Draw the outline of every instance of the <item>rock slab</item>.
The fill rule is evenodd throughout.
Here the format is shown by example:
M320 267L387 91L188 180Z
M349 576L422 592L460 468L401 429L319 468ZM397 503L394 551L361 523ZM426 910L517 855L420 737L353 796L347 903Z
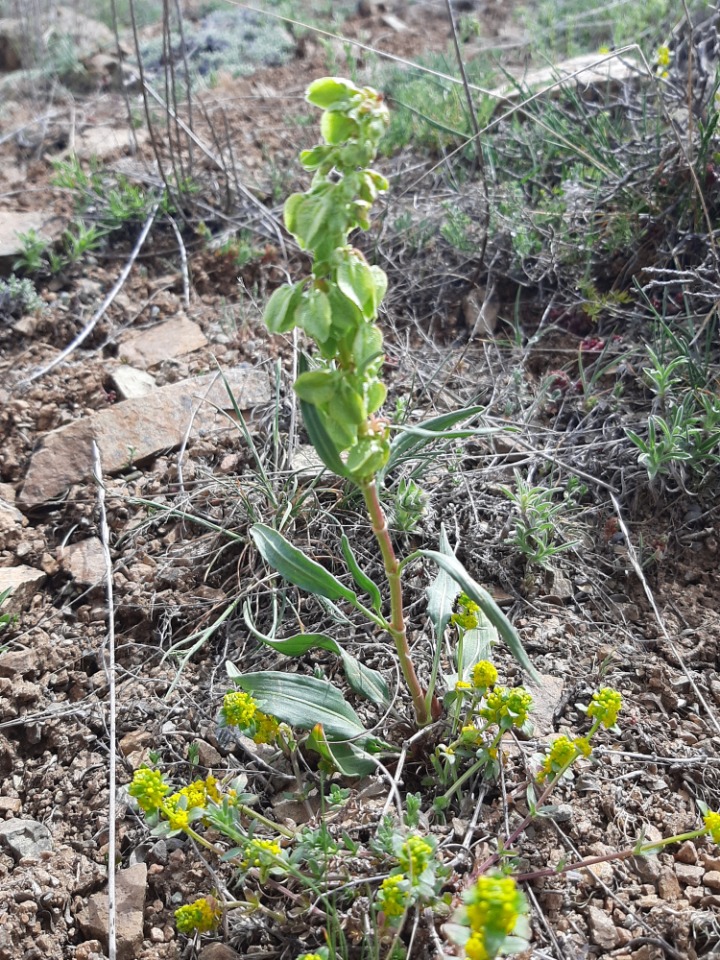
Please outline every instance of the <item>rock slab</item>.
M63 494L71 484L90 479L93 470L92 441L98 442L103 472L114 473L163 452L179 447L189 430L190 436L207 435L228 428L228 421L222 410L232 415L233 406L222 378L217 373L186 380L157 389L151 397L123 401L83 419L52 431L33 455L18 502L21 508L37 507ZM244 412L257 405L269 402L271 394L267 376L248 364L240 364L224 374L239 409Z
M144 906L147 882L147 866L143 863L139 863L116 873L116 927L117 951L118 960L135 960L143 943L143 926ZM109 922L108 915L108 895L97 893L89 898L87 908L78 915L78 923L85 936L99 941L107 947Z
M132 333L123 339L119 346L120 359L143 370L157 365L168 359L184 355L206 346L208 342L199 326L185 316L181 315L142 331Z
M19 565L11 567L0 567L0 593L10 589L10 596L4 607L4 611L16 612L29 605L35 592L39 589L46 579L45 572L26 565Z
M106 573L106 564L104 550L101 542L96 536L58 549L58 560L65 571L71 575L77 583L94 586L104 580Z
M45 825L33 820L27 819L13 818L0 824L0 846L6 846L17 860L27 857L39 857L41 853L51 851L53 847L51 832Z

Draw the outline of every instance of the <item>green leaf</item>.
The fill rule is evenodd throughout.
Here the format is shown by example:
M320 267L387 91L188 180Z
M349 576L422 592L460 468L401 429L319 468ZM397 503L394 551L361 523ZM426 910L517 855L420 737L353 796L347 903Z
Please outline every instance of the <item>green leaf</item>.
M382 603L382 598L380 590L374 582L361 568L347 536L343 533L341 539L341 549L348 567L358 587L370 596L372 608L378 613L381 613Z
M363 374L370 363L383 354L383 335L379 328L374 324L363 322L359 327L353 342L352 351L358 371Z
M415 426L401 428L401 433L392 440L390 457L385 473L401 462L418 455L421 450L429 444L457 434L447 434L448 430L464 420L468 420L483 412L486 408L482 406L474 406L461 409L426 420ZM478 430L470 430L463 435L475 435ZM486 432L495 432L493 428L488 428Z
M331 316L330 303L328 297L323 291L316 289L306 290L295 313L295 322L312 338L321 343L328 338L331 326Z
M465 631L462 648L462 661L457 664L459 675L465 678L465 672L481 660L491 660L492 647L498 642L498 631L483 611L481 610L478 616L478 627Z
M292 329L295 325L294 310L290 309L297 289L295 285L285 285L274 291L267 304L264 315L264 321L270 333L283 333Z
M332 419L341 423L345 421L351 424L361 425L367 418L367 412L364 398L356 390L354 385L346 376L339 383L337 392L333 399L333 403L331 412Z
M387 388L384 383L377 381L369 385L367 393L367 404L368 414L375 413L384 404L387 394Z
M373 276L375 291L374 313L376 313L387 291L388 281L385 271L377 265L371 265L370 269Z
M340 646L333 638L325 634L300 634L284 639L275 639L260 632L253 623L247 604L244 609L245 622L252 634L262 643L282 654L291 657L302 656L310 650L316 648L324 649L336 655L341 659L346 677L351 688L355 693L384 707L388 706L391 700L390 692L384 679L380 673L364 665Z
M306 170L312 170L316 169L328 160L333 151L327 146L319 144L310 149L301 151L299 155L300 162Z
M349 474L340 456L336 445L325 426L324 416L320 410L309 402L301 399L300 406L306 430L311 443L324 465L334 474L343 478L348 478Z
M459 585L464 593L478 604L504 641L517 661L535 682L540 682L540 677L527 655L517 632L510 622L494 601L490 594L475 581L457 558L432 550L418 550L417 555L432 560L449 574Z
M384 465L388 454L388 445L385 440L374 438L362 438L351 448L347 456L346 467L349 472L360 484L375 476Z
M284 205L284 220L287 231L294 235L296 234L297 218L297 212L306 196L302 193L296 193L289 196Z
M454 578L441 567L436 577L426 590L428 600L427 611L435 631L436 642L440 645L444 642L445 631L452 615L455 601L460 592L460 588ZM441 524L439 547L441 554L454 558L454 552L450 546L444 524Z
M320 722L329 737L336 739L364 741L368 735L359 718L338 689L325 680L277 671L264 671L253 673L241 674L233 677L235 684L253 695L263 711L299 729L311 729Z
M250 528L250 532L260 553L268 564L282 576L290 582L312 594L318 594L332 600L345 599L352 602L357 600L355 593L346 587L321 565L308 557L301 551L295 547L279 532L261 523L256 523Z
M337 284L342 293L358 307L366 317L370 318L374 317L376 296L375 279L373 272L368 264L358 256L350 254L343 259L337 270Z
M350 81L341 78L325 77L314 81L308 88L306 92L306 100L310 103L324 109L348 101L361 92L359 88Z
M348 331L356 329L364 320L362 313L359 308L340 291L335 284L331 284L328 296L330 303L333 330L339 336L345 335Z
M358 136L360 130L356 121L340 112L326 112L322 115L321 122L321 131L322 135L328 144L333 145L341 144L350 139Z
M297 396L305 402L317 405L323 405L332 402L337 390L337 373L333 371L320 370L302 372L295 381L294 390Z
M306 746L317 753L327 762L345 776L365 776L377 770L377 765L365 757L351 744L332 742L328 740L321 724L316 724L306 740Z

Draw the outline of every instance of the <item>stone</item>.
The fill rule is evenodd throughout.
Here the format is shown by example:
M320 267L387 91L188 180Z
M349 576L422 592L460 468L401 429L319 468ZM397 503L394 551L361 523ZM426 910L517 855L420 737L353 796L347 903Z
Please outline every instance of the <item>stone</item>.
M680 846L674 856L674 859L678 862L688 864L696 864L698 861L698 853L695 844L690 840L686 840Z
M24 516L13 504L0 496L0 549L10 549L10 543L16 543L28 521Z
M676 863L675 871L677 876L681 883L690 886L700 886L704 872L704 868L700 865L696 865L680 863Z
M111 373L111 380L120 400L137 399L145 396L156 389L156 382L151 375L128 364L122 364Z
M656 856L649 856L645 857L636 857L631 860L635 872L643 883L657 884L660 878L662 871L662 866Z
M539 685L529 681L527 687L533 698L533 709L531 717L533 725L534 735L541 737L551 735L554 740L553 716L561 698L564 686L564 679L551 675L541 673Z
M116 932L118 960L136 960L143 943L143 928L144 906L147 883L147 868L143 862L116 872ZM85 936L98 940L106 949L108 941L108 894L96 893L89 898L87 906L77 917L78 923Z
M6 846L17 860L25 858L37 858L44 852L49 852L53 850L52 836L49 829L43 824L31 819L12 818L0 823L0 846Z
M30 508L39 506L63 494L70 485L89 479L93 471L92 440L98 443L104 473L114 473L165 451L179 447L189 430L191 437L203 436L231 429L224 411L232 417L233 406L222 378L215 373L178 382L155 390L150 403L146 398L123 401L80 420L56 429L45 436L42 446L33 454L19 501L22 506ZM248 364L241 364L225 372L227 383L244 415L253 407L271 401L271 392L267 376Z
M76 947L75 960L105 960L105 956L102 945L99 940L88 940Z
M85 585L95 585L104 581L106 574L106 562L102 543L98 538L93 537L67 546L58 548L58 560L65 571L71 575L76 582Z
M0 818L5 818L9 814L15 817L19 816L22 810L22 801L18 798L0 796Z
M118 745L120 751L125 758L129 757L133 754L140 753L153 744L155 738L152 733L146 730L135 730L123 736Z
M401 33L409 30L408 25L395 15L390 13L387 13L381 16L381 23L397 33Z
M596 907L589 907L587 916L592 943L606 950L612 950L618 945L618 935L614 924L606 912Z
M703 884L708 888L715 891L720 891L720 872L716 871L709 871L704 874L703 879Z
M0 654L0 678L9 678L9 679L36 674L38 669L38 655L36 651L24 648L25 649L13 650Z
M215 768L221 766L222 762L222 756L213 746L202 740L196 740L194 743L197 748L198 756L198 761L200 765L206 768Z
M208 342L199 326L181 314L170 320L158 324L146 330L130 333L119 342L119 358L144 370L157 365L168 359L184 355L207 346Z
M29 606L32 598L45 581L46 576L43 571L24 565L10 567L0 567L0 593L10 589L10 595L3 605L3 612L18 612Z
M208 945L202 949L199 955L199 960L241 960L241 955L228 946L222 943L216 942Z
M673 869L669 867L663 867L658 882L658 893L661 898L666 901L673 901L681 898L681 888L677 877Z
M0 220L0 263L4 267L4 261L13 261L22 253L23 249L20 236L34 230L38 235L50 244L60 237L67 225L64 219L56 218L53 213L47 210L39 211L23 211L3 210ZM8 262L7 266L12 267L12 262Z
M720 871L720 857L712 855L704 852L701 859L706 871Z

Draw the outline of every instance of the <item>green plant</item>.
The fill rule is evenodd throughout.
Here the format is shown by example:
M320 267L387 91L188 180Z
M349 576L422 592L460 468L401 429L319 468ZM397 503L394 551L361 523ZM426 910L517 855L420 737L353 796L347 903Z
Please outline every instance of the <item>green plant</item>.
M49 245L48 241L38 234L36 230L32 229L18 236L22 247L22 252L13 265L13 270L21 270L29 274L40 274L46 271L48 267L48 261L47 256Z
M391 637L413 705L416 722L422 726L430 722L436 700L434 690L422 687L407 643L401 572L410 561L423 557L434 561L461 585L500 630L521 664L533 672L516 632L487 593L475 583L451 552L418 551L401 562L396 556L379 495L379 478L408 452L447 434L448 427L468 416L466 410L407 432L391 443L389 421L377 415L387 393L381 378L383 337L375 319L388 282L382 269L369 265L360 251L347 242L353 228L369 228L371 203L388 187L386 179L369 167L388 122L388 111L379 93L344 80L325 78L310 85L306 99L324 110L321 123L324 142L300 154L302 165L315 174L309 191L291 195L285 205L285 224L300 246L314 255L312 275L276 290L266 307L265 320L271 333L285 333L297 326L316 342L319 354L312 369L303 369L294 384L309 437L325 466L360 489L383 562L390 599L390 617L383 616L381 589L361 570L347 538L343 538L343 554L356 586L370 596L370 607L331 573L294 547L280 532L258 523L250 529L256 546L269 565L296 586L333 602L344 600ZM318 702L321 687L334 706L333 727L320 732L330 740L355 740L338 748L348 759L358 745L373 748L358 719L339 691L322 680L268 673L241 676L234 672L235 682L263 700L270 712L297 726L317 724L317 714L307 705ZM331 637L302 635L283 641L263 640L295 656L319 644L343 656L350 684L380 704L386 700L384 681L365 668L359 675ZM291 695L302 707L288 707Z
M66 231L63 237L65 253L69 264L77 264L88 254L99 249L104 241L105 233L103 229L94 224L86 225L81 221L76 221L72 228Z
M19 278L12 273L8 280L0 279L0 319L16 319L28 313L34 313L43 308L44 304L37 293L31 278Z
M523 554L529 563L545 567L553 556L576 545L576 541L557 543L559 516L568 509L565 501L554 502L559 488L534 487L515 470L515 488L502 487L502 492L514 503L516 510L513 521L514 529L513 543Z

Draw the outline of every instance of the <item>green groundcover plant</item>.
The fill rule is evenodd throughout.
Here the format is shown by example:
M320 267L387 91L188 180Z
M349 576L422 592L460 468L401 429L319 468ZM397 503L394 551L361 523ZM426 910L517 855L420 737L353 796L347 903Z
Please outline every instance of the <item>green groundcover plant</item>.
M381 500L382 481L391 470L436 441L475 435L482 430L465 426L481 411L473 407L437 417L393 435L390 422L380 414L387 390L382 380L383 337L376 320L388 280L348 239L352 230L369 228L372 203L389 185L371 166L389 117L380 93L339 78L323 78L309 86L307 101L321 109L323 142L300 154L301 163L314 175L309 189L286 200L284 221L302 249L312 254L312 273L275 291L264 314L270 332L283 334L299 327L317 346L312 361L304 360L294 386L310 440L327 468L359 489L382 557L386 582L380 586L361 567L345 534L339 544L349 574L342 580L293 545L278 529L256 522L250 532L262 558L289 583L332 605L345 603L391 639L412 706L417 739L434 720L438 734L427 739L426 794L406 794L395 818L382 817L371 841L361 843L346 831L333 830L331 812L350 795L337 778L372 774L393 753L397 786L407 752L386 743L365 726L339 687L320 677L280 671L243 672L227 664L234 687L224 697L219 722L274 750L293 772L300 802L308 800L306 751L319 755L317 776L324 808L303 827L276 823L261 812L245 775L218 781L212 774L174 790L159 770L141 766L128 789L158 836L185 835L234 869L244 899L231 902L216 891L176 910L177 929L190 936L213 932L229 910L262 915L272 924L305 914L321 945L296 960L338 960L353 956L390 960L406 956L402 934L409 916L428 915L440 924L449 957L486 960L528 949L528 904L518 882L567 872L598 860L650 855L683 839L709 836L720 842L720 814L702 807L703 825L694 831L650 844L641 837L634 846L603 858L518 875L516 845L534 819L553 814L548 798L573 765L587 762L597 733L615 729L623 698L612 688L598 690L584 709L590 726L581 737L559 736L537 762L526 789L528 815L493 844L491 854L464 879L453 874L436 837L419 827L429 817L442 824L449 809L476 778L495 779L503 763L502 738L515 731L530 732L531 694L523 687L503 687L489 655L501 637L527 674L539 679L513 627L491 598L458 561L442 529L438 550L420 549L401 560L396 555ZM246 606L244 617L251 634L276 652L296 658L317 647L338 656L351 691L378 707L377 727L385 713L399 710L381 673L366 666L329 635L303 633L281 639L261 633ZM402 573L414 561L432 561L440 570L427 590L428 614L436 637L429 681L421 684L407 641ZM361 892L368 900L373 941L355 949L346 941L340 914Z

